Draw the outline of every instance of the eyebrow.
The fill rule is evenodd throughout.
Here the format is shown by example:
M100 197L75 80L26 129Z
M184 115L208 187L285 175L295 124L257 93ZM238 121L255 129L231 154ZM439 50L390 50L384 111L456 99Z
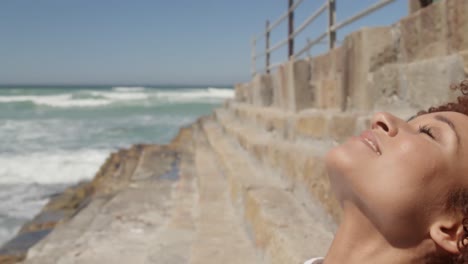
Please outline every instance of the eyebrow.
M439 121L443 122L449 125L455 134L456 135L457 143L457 150L459 149L460 141L460 137L454 124L451 120L444 116L440 115L435 115L434 118L435 119Z

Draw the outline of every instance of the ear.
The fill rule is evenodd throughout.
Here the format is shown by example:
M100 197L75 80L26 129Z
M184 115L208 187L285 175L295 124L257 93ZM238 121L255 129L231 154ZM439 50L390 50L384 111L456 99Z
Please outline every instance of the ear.
M458 242L458 239L462 236L463 232L463 226L460 220L457 220L455 216L450 218L442 219L437 221L431 225L430 230L430 235L432 239L438 246L442 248L446 251L453 254L458 254L460 253L457 246Z

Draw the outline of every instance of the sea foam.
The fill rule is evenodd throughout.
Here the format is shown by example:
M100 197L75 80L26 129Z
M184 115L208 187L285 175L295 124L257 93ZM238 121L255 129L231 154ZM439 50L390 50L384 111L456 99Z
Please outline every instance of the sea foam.
M226 99L234 97L234 91L230 89L212 88L208 88L206 89L186 89L178 91L179 90L173 91L175 90L168 91L160 90L154 95L159 98L165 99L171 102L220 102Z
M100 106L110 104L111 102L110 100L102 99L73 99L71 94L63 94L61 95L45 95L15 96L0 96L0 103L25 102L32 102L37 105L41 105L45 106L54 107L66 108L71 107L85 107Z
M145 87L141 87L135 86L137 87L113 87L112 90L118 92L140 92L145 90Z
M165 102L182 103L192 102L197 103L219 103L226 99L234 97L234 93L233 89L213 88L214 87L204 88L164 89L146 89L143 87L113 87L112 90L94 90L88 91L84 90L75 92L55 95L20 95L0 96L0 103L31 102L39 106L45 106L57 108L98 107L107 106L114 103L123 103L140 104L140 101L146 101L151 100L153 104L161 101Z
M88 149L69 151L59 150L52 152L36 152L28 154L0 154L0 184L38 183L43 184L52 184L75 183L84 180L88 180L92 178L104 162L111 151Z

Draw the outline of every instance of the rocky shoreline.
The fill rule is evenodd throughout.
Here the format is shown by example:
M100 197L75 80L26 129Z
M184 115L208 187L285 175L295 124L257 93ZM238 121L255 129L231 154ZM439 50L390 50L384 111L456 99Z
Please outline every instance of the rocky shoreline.
M133 173L137 168L144 151L157 152L158 159L154 167L156 174L163 178L172 179L178 177L178 162L182 154L186 148L185 143L189 142L191 138L191 126L186 126L181 128L175 138L168 145L142 144L136 144L127 149L121 149L109 155L109 156L91 181L81 182L68 188L60 194L53 195L47 205L31 220L24 224L15 237L10 240L0 248L0 263L5 264L17 263L23 261L26 257L28 250L44 238L57 227L67 222L79 213L83 209L87 207L92 200L97 198L106 199L110 199L119 191L127 186Z

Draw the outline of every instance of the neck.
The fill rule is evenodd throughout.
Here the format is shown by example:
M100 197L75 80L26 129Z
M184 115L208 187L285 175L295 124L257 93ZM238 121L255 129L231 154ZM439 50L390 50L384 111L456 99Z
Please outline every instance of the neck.
M374 224L365 216L361 212L359 209L350 203L344 202L343 207L344 212L342 222L339 227L331 246L324 260L324 264L339 264L343 263L350 264L375 263L383 264L390 263L397 263L401 264L408 263L425 263L427 252L434 250L434 245L431 239L424 239L416 246L409 248L399 248L392 246L376 228Z

